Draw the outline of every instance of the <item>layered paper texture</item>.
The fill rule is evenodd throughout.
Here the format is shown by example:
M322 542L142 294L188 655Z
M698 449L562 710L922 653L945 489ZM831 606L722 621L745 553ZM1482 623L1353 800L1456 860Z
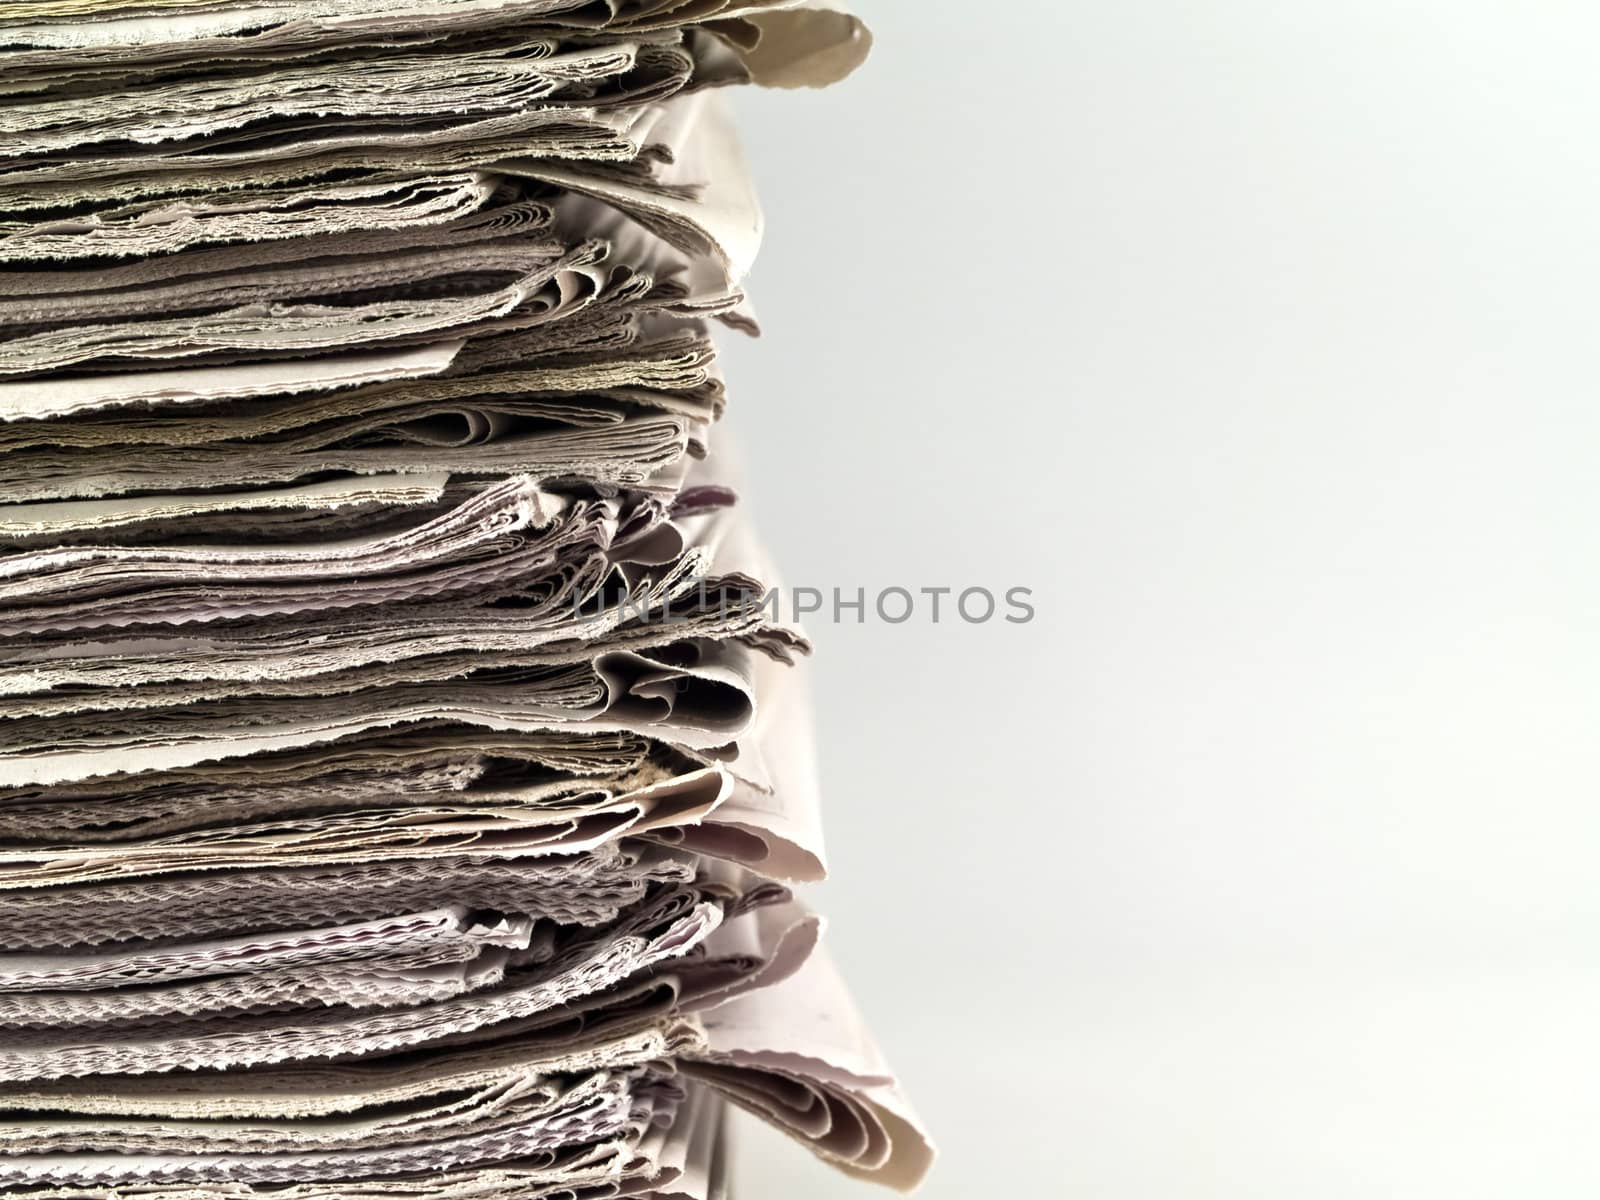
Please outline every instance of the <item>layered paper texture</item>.
M712 338L758 332L744 288L763 223L722 96L729 85L822 86L850 73L870 39L847 12L781 0L0 0L0 1191L29 1197L715 1199L729 1194L729 1107L767 1119L849 1173L907 1190L929 1169L931 1147L818 945L823 926L792 890L826 875L802 663L810 644L761 600L778 577L738 502L738 469L714 429L728 402Z

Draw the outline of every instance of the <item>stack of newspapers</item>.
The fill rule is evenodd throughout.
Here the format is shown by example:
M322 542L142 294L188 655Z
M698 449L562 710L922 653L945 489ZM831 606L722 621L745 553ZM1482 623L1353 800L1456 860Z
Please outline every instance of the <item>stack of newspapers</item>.
M727 1194L729 1103L758 1113L849 1173L905 1189L922 1179L933 1153L818 944L820 925L789 890L824 875L800 657L808 646L770 602L775 576L737 506L732 468L712 429L725 405L710 330L755 331L743 287L762 223L719 92L729 84L826 85L865 57L869 35L848 13L774 0L0 0L0 1192L36 1197L651 1197L705 1200Z

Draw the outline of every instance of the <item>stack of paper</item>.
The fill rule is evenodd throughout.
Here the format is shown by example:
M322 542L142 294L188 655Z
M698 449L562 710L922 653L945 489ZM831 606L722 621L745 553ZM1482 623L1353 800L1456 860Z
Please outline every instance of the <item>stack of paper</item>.
M757 602L775 577L736 504L730 468L711 431L725 403L709 329L754 330L742 287L762 224L717 88L736 83L823 85L853 70L869 40L853 16L783 0L0 0L0 1188L37 1197L715 1197L726 1191L725 1103L756 1111L852 1173L904 1188L921 1179L932 1153L827 961L816 950L820 924L788 891L824 873L797 632Z

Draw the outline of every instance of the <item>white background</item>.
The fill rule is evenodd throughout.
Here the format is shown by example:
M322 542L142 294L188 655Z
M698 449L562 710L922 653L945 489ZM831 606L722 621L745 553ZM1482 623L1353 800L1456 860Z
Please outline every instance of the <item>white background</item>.
M753 506L790 583L824 587L1033 586L1040 611L1033 625L812 625L821 751L835 879L815 897L833 918L830 942L944 1152L929 1200L991 1197L1589 1197L1600 1193L1600 792L1600 481L1600 20L1587 2L859 0L879 43L865 72L829 94L747 94L738 101L770 228L753 287L768 335L725 355ZM746 1122L741 1197L812 1200L870 1194Z

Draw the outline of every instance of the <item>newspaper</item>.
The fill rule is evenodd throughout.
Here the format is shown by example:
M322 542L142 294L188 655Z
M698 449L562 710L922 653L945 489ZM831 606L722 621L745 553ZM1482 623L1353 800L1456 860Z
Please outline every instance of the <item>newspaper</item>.
M262 896L242 898L246 911L267 900L284 867L354 867L406 861L489 862L586 854L632 838L740 865L784 882L814 881L823 875L822 839L800 682L771 665L759 672L749 763L696 756L668 743L635 736L562 733L496 734L444 727L436 715L409 734L364 734L313 747L173 770L116 775L71 787L25 786L0 793L0 914L5 914L11 888L34 894L40 887L273 867ZM156 906L169 921L176 897L145 894L140 907ZM207 874L198 900L215 900L227 876ZM25 936L37 936L30 923L17 922Z
M706 1047L685 1054L684 1073L717 1089L738 1104L758 1113L846 1172L909 1191L920 1183L932 1165L933 1150L918 1117L900 1092L838 974L826 955L816 955L781 987L748 993L706 1017Z
M722 93L732 85L825 86L858 67L872 41L861 21L830 3L750 0L0 0L0 1191L33 1197L725 1200L730 1102L770 1120L852 1174L907 1190L925 1175L933 1151L819 948L824 923L790 889L827 874L803 664L810 642L763 601L779 578L740 502L737 464L715 429L730 397L716 364L716 337L760 332L746 290L764 222Z

